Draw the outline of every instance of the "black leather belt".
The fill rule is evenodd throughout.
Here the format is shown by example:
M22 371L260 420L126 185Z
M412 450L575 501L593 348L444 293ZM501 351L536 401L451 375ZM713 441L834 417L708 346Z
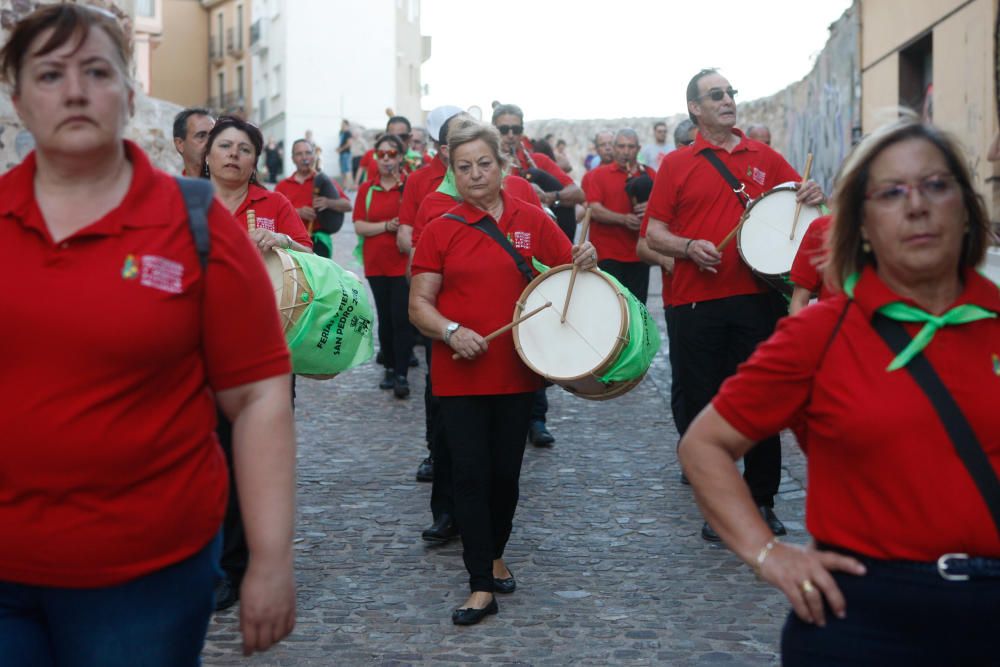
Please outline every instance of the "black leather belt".
M816 548L840 553L850 556L869 566L904 569L929 574L936 574L947 581L966 581L1000 579L1000 558L970 556L964 553L948 553L941 556L934 562L895 560L887 560L875 558L836 546L819 543Z

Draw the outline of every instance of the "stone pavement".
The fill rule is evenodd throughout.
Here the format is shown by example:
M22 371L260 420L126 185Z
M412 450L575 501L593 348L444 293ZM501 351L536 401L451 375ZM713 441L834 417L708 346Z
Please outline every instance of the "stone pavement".
M293 635L267 653L247 660L240 655L237 607L215 616L204 653L205 666L451 665L468 664L548 665L777 665L780 631L788 606L781 593L755 580L752 572L723 547L704 542L699 535L702 522L688 487L680 484L675 449L678 436L669 413L669 363L665 346L646 379L631 393L606 403L580 400L556 387L550 388L549 427L558 439L554 449L527 448L521 480L521 499L506 558L519 583L516 594L498 597L500 612L475 627L452 626L449 613L467 599L467 581L458 541L439 548L425 545L419 532L430 523L429 485L414 482L415 467L425 455L422 397L424 366L410 371L413 397L401 401L376 388L382 372L371 363L326 382L298 381L299 488L297 538L298 622ZM791 439L785 441L782 491L775 508L797 542L807 541L802 522L804 461ZM336 238L336 260L360 273L350 256L353 236L348 223ZM662 324L658 276L650 295L651 311Z

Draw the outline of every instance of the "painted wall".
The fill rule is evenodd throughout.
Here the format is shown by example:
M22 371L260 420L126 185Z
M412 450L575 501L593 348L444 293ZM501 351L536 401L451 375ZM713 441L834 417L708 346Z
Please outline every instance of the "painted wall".
M208 50L208 15L199 0L163 0L163 37L154 47L152 53L152 74L150 95L186 107L204 105L209 97Z

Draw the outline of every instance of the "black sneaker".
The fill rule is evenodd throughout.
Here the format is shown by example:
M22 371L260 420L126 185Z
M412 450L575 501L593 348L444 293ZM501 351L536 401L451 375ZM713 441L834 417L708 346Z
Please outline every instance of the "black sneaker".
M702 524L701 537L706 541L714 543L722 542L721 538L710 525L707 521Z
M777 517L771 507L764 505L762 505L758 508L763 518L775 536L783 536L787 534L787 530L781 521Z
M434 464L432 456L427 456L418 467L416 474L416 480L419 482L433 482L434 474Z
M215 596L215 611L222 611L231 607L239 600L239 586L234 583L230 577L224 576L216 585L214 590Z
M385 369L383 380L379 384L379 389L384 390L389 390L394 389L395 385L395 375L391 370Z
M410 389L407 378L404 376L396 376L393 388L394 396L398 399L406 399L410 394Z

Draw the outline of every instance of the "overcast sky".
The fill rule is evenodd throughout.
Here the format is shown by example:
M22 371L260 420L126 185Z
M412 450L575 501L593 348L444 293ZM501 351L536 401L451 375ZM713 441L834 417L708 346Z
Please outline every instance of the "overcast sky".
M717 67L739 91L739 102L773 94L807 74L826 42L829 27L852 4L850 0L760 0L754 3L732 0L422 0L421 7L422 33L432 37L432 57L423 65L422 80L430 88L422 103L426 110L442 104L475 105L489 111L491 99L520 104L528 119L559 118L572 119L665 116L685 111L684 93L689 78L703 67Z

